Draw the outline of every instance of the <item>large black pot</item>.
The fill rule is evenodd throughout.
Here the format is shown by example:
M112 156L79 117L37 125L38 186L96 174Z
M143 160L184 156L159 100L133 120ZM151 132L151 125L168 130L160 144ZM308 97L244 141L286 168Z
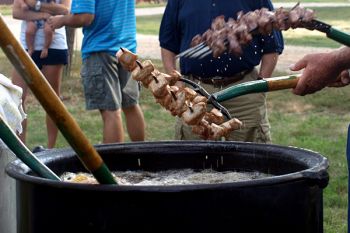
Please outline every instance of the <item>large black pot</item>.
M119 186L76 184L52 181L36 177L22 162L16 161L7 166L7 173L17 180L18 233L89 232L103 233L108 232L220 232L251 233L261 232L272 233L323 233L323 220L322 189L328 185L327 160L319 154L311 151L296 148L259 144L231 142L211 142L175 141L168 142L117 144L97 146L97 149L111 170L142 170L154 171L189 168L197 169L212 168L219 171L235 170L240 171L258 171L274 175L270 177L256 180L218 184L167 186ZM65 171L79 172L85 170L71 149L46 151L39 157L56 173L61 174Z

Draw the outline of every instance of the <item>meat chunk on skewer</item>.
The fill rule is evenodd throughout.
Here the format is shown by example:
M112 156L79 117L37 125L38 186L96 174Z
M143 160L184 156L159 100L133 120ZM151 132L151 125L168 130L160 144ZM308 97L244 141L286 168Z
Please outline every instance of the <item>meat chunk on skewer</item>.
M219 16L213 20L211 27L202 35L196 35L192 41L191 46L194 46L204 41L212 50L213 57L218 57L227 50L234 55L241 55L242 51L241 46L249 43L253 39L252 34L257 33L265 35L271 34L274 29L283 30L287 30L291 28L304 27L305 23L312 21L315 17L314 11L302 7L298 4L289 11L281 7L274 12L270 11L265 8L249 12L245 14L242 11L237 14L237 20L230 18L225 22L224 16Z
M129 67L133 67L132 74L133 79L141 82L144 86L149 88L158 103L168 110L171 114L182 118L184 122L192 127L193 132L197 133L202 138L216 140L226 136L233 130L237 129L236 125L232 126L229 121L224 123L223 114L218 110L214 108L209 112L207 112L207 103L208 99L206 97L198 95L192 88L184 87L186 88L175 86L175 83L181 78L181 74L175 70L169 74L162 73L156 69L154 67L151 61L145 61L141 63L135 61L136 65L126 64ZM134 56L125 56L130 63L134 60L128 58L136 57ZM217 21L219 25L214 25L215 28L223 26L219 23L223 21ZM222 30L226 30L224 27Z
M202 119L206 112L206 103L202 102L200 102L198 103L188 107L188 109L182 114L182 118L186 124L191 125L197 125Z

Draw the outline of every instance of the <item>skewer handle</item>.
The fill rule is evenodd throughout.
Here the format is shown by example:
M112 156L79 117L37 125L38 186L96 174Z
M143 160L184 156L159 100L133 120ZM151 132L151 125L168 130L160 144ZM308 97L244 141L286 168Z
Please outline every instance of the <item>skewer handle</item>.
M336 29L332 27L331 27L327 33L326 33L328 38L332 39L344 45L349 46L350 46L350 35L346 33Z
M228 88L218 92L214 93L213 96L219 102L225 101L236 97L244 95L253 93L257 93L273 91L287 89L295 87L299 79L299 77L295 75L285 76L278 77L259 80L242 83Z

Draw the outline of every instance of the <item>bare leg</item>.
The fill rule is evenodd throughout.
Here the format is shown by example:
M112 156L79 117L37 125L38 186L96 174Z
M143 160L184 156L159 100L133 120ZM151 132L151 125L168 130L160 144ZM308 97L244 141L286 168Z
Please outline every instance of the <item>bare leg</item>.
M27 21L27 27L25 33L25 38L28 50L29 55L32 55L34 51L34 44L35 36L37 29L36 23L33 21Z
M46 65L42 67L42 72L54 90L58 97L60 95L61 80L63 69L63 65ZM56 125L47 114L46 117L46 121L48 138L48 142L47 146L48 148L52 148L55 146L58 132L58 129Z
M126 124L129 136L132 141L144 141L145 139L145 125L143 113L139 105L138 104L127 108L123 108L123 111L126 117Z
M51 27L50 27L48 23L45 22L44 27L44 33L45 39L43 48L40 55L40 58L46 58L48 55L48 49L53 39L53 36L54 32Z
M25 112L25 102L28 91L28 89L27 85L20 75L18 73L16 70L13 70L12 75L12 83L22 88L23 92L22 97L22 103L23 109ZM22 134L18 135L22 142L25 144L26 140L27 123L27 119L26 119L22 121L22 126L23 130Z
M122 142L124 141L124 131L123 127L121 113L121 109L115 111L101 110L100 111L103 122L103 143L107 143Z

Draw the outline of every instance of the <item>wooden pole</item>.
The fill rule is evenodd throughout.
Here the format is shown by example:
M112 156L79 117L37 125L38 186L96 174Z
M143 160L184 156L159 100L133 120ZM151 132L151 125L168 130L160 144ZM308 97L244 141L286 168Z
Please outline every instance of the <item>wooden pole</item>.
M74 119L69 113L60 99L55 93L43 75L34 63L27 53L16 39L6 24L2 16L0 14L0 45L7 57L19 73L52 120L54 121L58 128L71 146L75 151L81 161L85 166L95 177L101 184L117 184L111 173L96 150L88 140Z

